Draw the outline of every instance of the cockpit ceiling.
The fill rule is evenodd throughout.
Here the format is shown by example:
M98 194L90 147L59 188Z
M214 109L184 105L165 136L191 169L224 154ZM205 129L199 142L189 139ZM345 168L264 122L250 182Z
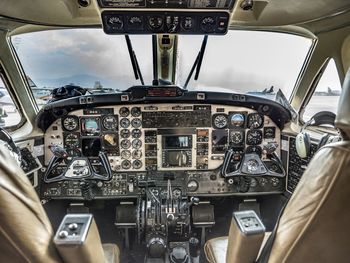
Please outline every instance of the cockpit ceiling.
M337 25L342 26L349 21L350 11L350 2L347 0L324 0L314 1L296 0L292 1L288 0L255 0L253 10L247 11L242 10L241 5L242 0L237 0L232 11L231 22L231 26L256 27L295 25L301 25L315 32L319 31L317 27L318 21L327 20L336 17L340 19L332 19ZM62 26L101 26L100 12L96 0L91 0L92 4L86 7L81 7L76 0L17 0L15 5L12 0L2 0L0 3L0 20L1 28L7 27L10 30L20 26L16 23L8 23L8 19L14 21L19 20L25 23Z

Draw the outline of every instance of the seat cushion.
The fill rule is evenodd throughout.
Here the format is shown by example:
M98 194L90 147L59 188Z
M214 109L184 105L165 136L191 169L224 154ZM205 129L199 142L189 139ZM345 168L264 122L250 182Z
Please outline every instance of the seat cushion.
M107 243L102 245L105 257L105 262L108 263L118 263L120 262L119 257L120 259L120 251L117 245L115 244L114 244Z
M228 241L228 236L223 236L225 237L220 237L211 239L207 241L204 247L204 251L206 255L208 262L213 263L226 263L226 257ZM272 232L266 232L258 255L258 258L261 252L261 251L269 237L271 233Z

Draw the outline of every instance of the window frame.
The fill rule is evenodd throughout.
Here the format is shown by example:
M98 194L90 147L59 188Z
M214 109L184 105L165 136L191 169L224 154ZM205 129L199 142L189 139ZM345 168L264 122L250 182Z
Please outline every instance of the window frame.
M19 101L17 97L14 93L14 89L10 82L8 77L3 66L1 62L0 63L0 77L6 89L14 104L20 116L20 122L15 125L4 127L2 128L4 129L11 132L16 130L22 127L26 122L27 121L23 112L23 110Z

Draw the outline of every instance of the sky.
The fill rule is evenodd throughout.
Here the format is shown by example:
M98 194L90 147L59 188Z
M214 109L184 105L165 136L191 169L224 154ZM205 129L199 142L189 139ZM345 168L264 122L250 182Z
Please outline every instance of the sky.
M79 82L74 84L85 85L93 85L94 80L99 80L105 87L123 90L138 83L134 78L124 36L113 36L105 35L101 29L66 29L31 33L15 36L12 40L25 71L39 87L54 85L64 85L66 81ZM210 87L215 90L229 90L237 92L258 91L274 86L276 92L279 88L289 97L312 41L302 37L278 33L238 31L232 31L225 36L209 36L208 43L204 58L199 80L190 82L189 89L206 89ZM202 36L179 36L179 48L178 83L183 85L201 45ZM151 36L130 36L146 83L150 84L152 75L152 59ZM326 90L328 86L334 89L341 89L336 83L336 72L333 68L328 78L321 83L318 90Z

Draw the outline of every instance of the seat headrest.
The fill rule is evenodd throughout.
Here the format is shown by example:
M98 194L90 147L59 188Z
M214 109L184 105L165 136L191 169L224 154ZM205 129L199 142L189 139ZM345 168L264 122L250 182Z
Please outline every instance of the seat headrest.
M343 136L346 140L350 139L350 67L345 77L340 98L339 101L337 114L335 122L336 127L341 131Z

